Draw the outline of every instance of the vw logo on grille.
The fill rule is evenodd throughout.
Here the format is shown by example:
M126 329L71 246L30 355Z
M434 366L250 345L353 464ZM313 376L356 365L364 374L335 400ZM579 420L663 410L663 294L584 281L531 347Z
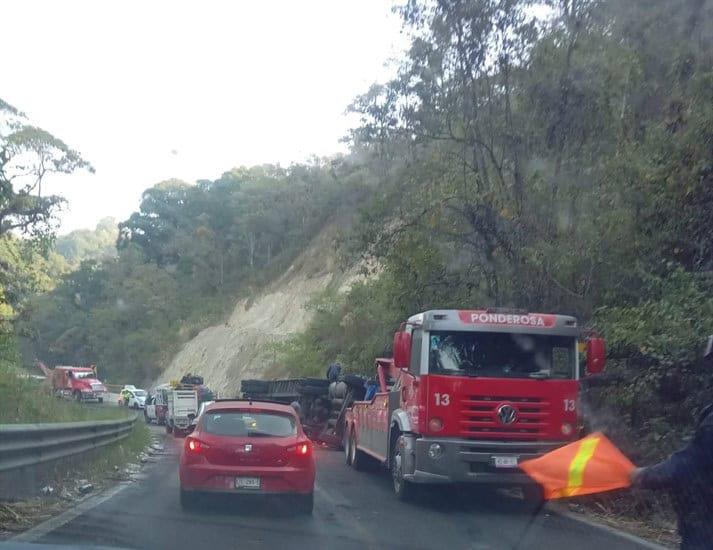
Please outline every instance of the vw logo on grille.
M502 424L510 424L514 423L517 418L517 411L513 406L506 404L500 406L497 410L497 414L499 419Z

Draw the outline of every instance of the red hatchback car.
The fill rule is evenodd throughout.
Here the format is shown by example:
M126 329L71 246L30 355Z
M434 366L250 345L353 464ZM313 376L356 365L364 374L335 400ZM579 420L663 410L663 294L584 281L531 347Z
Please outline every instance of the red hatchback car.
M209 404L200 416L194 430L185 440L179 463L180 495L182 507L191 509L200 493L273 494L293 495L296 500L297 510L304 513L312 513L315 475L315 463L312 444L305 435L298 416L292 407L284 404L264 401L226 400Z

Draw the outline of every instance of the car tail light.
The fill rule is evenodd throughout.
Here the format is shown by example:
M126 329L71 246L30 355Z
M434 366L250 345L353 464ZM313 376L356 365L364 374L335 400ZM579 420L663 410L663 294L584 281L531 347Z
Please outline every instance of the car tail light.
M428 426L431 431L436 432L441 431L443 428L443 422L440 418L436 417L434 417L429 420Z
M311 444L308 442L300 442L296 446L287 448L288 452L291 452L299 456L308 456L311 452Z
M201 454L201 452L210 447L206 444L199 440L195 438L186 438L185 448L188 453L197 454Z

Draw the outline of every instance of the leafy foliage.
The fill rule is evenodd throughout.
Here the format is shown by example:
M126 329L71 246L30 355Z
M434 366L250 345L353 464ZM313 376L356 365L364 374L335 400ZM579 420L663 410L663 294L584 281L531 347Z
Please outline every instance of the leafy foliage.
M194 185L175 180L160 183L144 192L140 209L119 225L116 256L99 259L83 250L82 242L93 247L103 239L102 226L91 236L78 232L58 244L58 249L74 250L72 259L84 258L77 270L67 275L53 292L36 297L27 309L20 325L29 361L34 355L52 364L98 364L104 380L121 383L150 381L166 366L181 343L195 335L195 330L220 321L238 297L263 284L266 277L281 271L330 217L345 216L369 189L352 163L336 158L329 161L316 160L308 165L294 165L287 169L273 166L234 169L215 181L201 181Z
M69 174L81 169L93 170L90 164L84 160L78 152L70 148L62 141L43 129L27 124L25 115L4 101L0 100L0 236L12 231L17 231L37 237L52 236L54 215L64 201L61 197L52 195L46 196L42 194L42 183L48 175L54 173Z
M54 243L54 250L66 259L69 264L76 268L84 260L101 260L114 258L117 254L116 243L118 236L118 222L113 218L109 217L101 220L94 230L81 229L73 231L69 234L57 237Z
M710 398L711 375L700 363L700 345L711 332L711 221L713 138L713 6L702 2L589 0L548 2L549 16L538 19L527 0L408 0L400 11L413 43L394 81L374 86L352 104L362 123L349 135L354 153L367 160L380 186L351 240L352 251L370 250L382 268L380 275L336 300L325 296L329 308L318 302L312 327L285 347L284 364L300 366L340 358L350 369L368 372L372 359L389 347L389 335L406 316L433 307L511 306L573 314L604 333L610 342L612 380L622 382L592 390L589 399L603 425L626 430L622 440L646 433L669 436L668 445L642 445L642 453L655 456L676 445L691 422L691 414Z

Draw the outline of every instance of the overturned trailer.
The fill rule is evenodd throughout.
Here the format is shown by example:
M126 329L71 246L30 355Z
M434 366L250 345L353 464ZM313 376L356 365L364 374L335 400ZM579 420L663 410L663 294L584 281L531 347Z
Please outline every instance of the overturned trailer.
M312 440L338 448L342 444L344 429L344 419L345 411L353 401L363 399L365 394L366 378L357 375L347 374L332 382L326 379L314 378L300 378L265 380L250 379L241 381L241 394L244 399L265 399L289 404L298 403L300 416L306 433Z

